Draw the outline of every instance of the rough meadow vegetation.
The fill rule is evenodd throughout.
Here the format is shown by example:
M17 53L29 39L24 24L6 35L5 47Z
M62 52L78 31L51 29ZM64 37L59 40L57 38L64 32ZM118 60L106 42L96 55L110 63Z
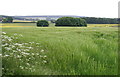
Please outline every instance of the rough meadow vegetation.
M38 27L32 25L34 25L34 23L30 23L32 27L4 27L4 25L9 26L9 24L3 24L2 33L1 38L2 36L2 56L3 66L2 71L3 69L3 75L114 75L118 74L118 69L117 71L118 65L118 60L117 62L118 56L117 52L118 50L118 31L117 27L81 27L83 28L77 27L47 27L41 28L43 27L37 28ZM19 25L21 23L14 23L15 25ZM28 25L28 23L24 23L23 25Z

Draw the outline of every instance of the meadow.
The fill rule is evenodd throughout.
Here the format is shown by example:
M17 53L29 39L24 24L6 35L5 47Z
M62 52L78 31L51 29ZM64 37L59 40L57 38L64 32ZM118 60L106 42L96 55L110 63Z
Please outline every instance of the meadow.
M0 23L1 26L0 27L36 27L36 23ZM114 27L115 25L115 27L120 25L116 24L88 24L87 27ZM49 22L49 27L56 27L54 25L56 24ZM30 22L29 20L28 22ZM65 28L65 27L64 26L64 28ZM67 28L68 28L68 27L67 26ZM70 27L69 26L69 28L70 28Z
M111 24L107 24L107 26L103 26L106 24L96 24L91 26L91 24L88 24L88 27L36 27L34 23L20 23L22 24L15 23L13 24L3 24L3 26L8 26L6 27L2 27L2 36L1 34L2 40L2 56L3 68L2 67L3 72L3 75L117 75L118 73L118 28L116 27L107 27L109 26L113 26ZM25 25L27 27L22 27ZM13 27L9 27L11 26L15 26ZM20 26L19 27L15 27L16 26ZM102 26L101 28L100 25L102 25ZM54 24L50 25L53 26L53 25ZM113 25L118 25L116 24L115 24Z

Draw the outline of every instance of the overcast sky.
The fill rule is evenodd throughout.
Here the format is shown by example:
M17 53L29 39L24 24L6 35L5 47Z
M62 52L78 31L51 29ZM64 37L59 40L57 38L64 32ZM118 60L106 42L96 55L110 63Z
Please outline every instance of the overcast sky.
M100 17L113 18L117 18L118 16L118 4L119 0L1 0L0 3L1 3L0 6L0 15L11 15L9 16L18 15L23 15L21 16L30 15L77 15L81 16L96 17Z

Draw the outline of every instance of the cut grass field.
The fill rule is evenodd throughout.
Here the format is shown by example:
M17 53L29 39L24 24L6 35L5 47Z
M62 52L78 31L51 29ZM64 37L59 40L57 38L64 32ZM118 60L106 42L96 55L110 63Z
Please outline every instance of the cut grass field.
M21 20L13 20L13 22L33 22L33 21Z
M116 27L85 27L87 28L68 27L62 28L64 27L42 27L39 28L35 27L10 27L4 28L3 26L2 31L7 33L3 33L4 37L3 39L7 40L8 41L3 41L3 47L2 45L3 51L3 74L10 75L117 75L118 73L118 45L118 28ZM26 48L31 48L28 52ZM10 49L11 46L15 46L15 49L14 47ZM11 42L10 39L14 39ZM7 43L10 45L5 45ZM23 25L27 25L26 23ZM17 39L14 38L17 37Z
M0 27L37 27L35 25L37 24L33 23L0 23Z

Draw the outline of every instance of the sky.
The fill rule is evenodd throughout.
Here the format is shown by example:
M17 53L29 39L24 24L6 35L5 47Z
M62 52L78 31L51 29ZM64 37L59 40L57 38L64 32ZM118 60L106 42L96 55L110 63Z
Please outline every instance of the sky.
M1 0L0 3L1 3L0 6L0 15L17 16L21 16L32 15L36 16L37 15L73 15L82 16L93 17L97 17L114 18L118 18L118 4L119 0Z

